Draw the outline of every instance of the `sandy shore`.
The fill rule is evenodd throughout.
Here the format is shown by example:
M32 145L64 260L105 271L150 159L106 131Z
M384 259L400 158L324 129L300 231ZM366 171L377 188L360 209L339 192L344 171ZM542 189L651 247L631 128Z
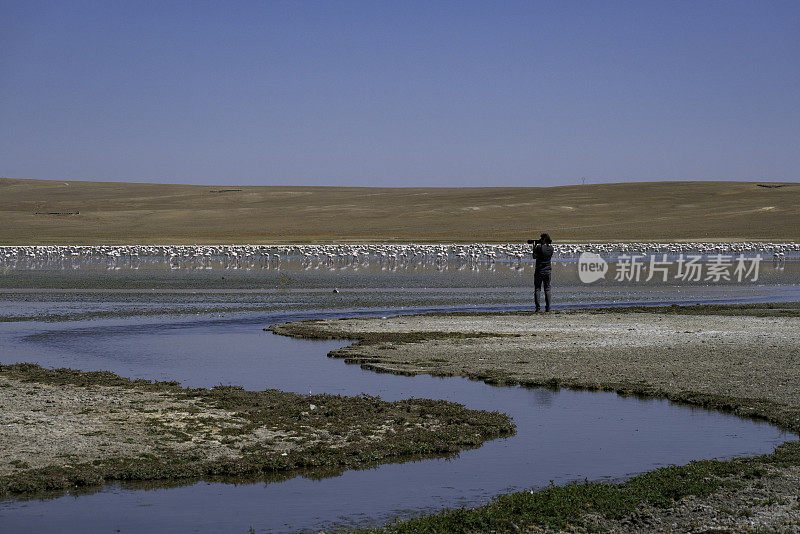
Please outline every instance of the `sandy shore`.
M669 399L765 419L794 432L800 431L800 310L797 305L779 306L714 306L560 312L547 314L471 314L404 316L388 318L304 321L271 327L276 332L292 336L353 339L359 342L330 354L374 371L406 374L459 375L496 384L600 389ZM791 442L774 455L737 463L720 463L730 467L709 495L688 492L673 506L652 506L645 503L623 517L606 517L601 514L583 514L576 524L623 532L704 532L714 529L745 531L756 528L800 532L800 458L798 442ZM491 515L498 512L490 507L480 513Z

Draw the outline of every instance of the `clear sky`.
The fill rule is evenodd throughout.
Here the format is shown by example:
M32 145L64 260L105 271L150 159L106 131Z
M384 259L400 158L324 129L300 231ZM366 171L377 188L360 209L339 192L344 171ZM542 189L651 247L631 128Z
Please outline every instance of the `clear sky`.
M800 181L800 1L525 1L293 1L289 2L67 1L0 1L0 176L209 184L423 186L552 185L642 180L707 179Z

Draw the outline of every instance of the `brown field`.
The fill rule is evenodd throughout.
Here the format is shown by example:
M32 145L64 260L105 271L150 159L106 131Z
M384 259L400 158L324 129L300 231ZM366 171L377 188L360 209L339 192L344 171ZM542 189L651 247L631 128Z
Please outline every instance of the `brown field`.
M385 241L408 242L516 242L547 230L557 241L690 240L800 240L800 183L740 182L645 182L535 188L380 188L268 186L202 186L42 180L0 179L0 244L123 244L284 243Z

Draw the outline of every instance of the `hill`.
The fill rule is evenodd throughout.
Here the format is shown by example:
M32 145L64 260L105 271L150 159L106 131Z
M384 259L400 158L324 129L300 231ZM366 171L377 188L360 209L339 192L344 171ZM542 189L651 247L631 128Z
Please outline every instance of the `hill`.
M640 182L540 188L380 188L268 186L207 186L41 180L0 179L0 244L260 243L357 241L440 242L513 242L547 231L558 241L683 240L800 240L800 183L712 182Z

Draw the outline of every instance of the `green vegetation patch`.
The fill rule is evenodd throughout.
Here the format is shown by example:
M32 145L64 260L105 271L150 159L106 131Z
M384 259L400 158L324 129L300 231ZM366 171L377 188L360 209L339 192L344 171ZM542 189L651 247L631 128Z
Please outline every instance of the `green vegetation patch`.
M620 484L591 482L575 483L564 486L552 486L536 491L523 491L497 497L485 506L471 509L462 508L400 522L384 528L364 532L385 532L403 534L427 533L516 532L544 527L561 530L571 527L580 527L590 530L603 530L593 518L620 519L644 507L665 508L672 506L678 500L689 496L706 497L724 488L735 488L741 486L744 480L762 478L769 475L769 466L800 466L800 442L790 442L779 447L771 455L722 461L713 460L693 462L684 466L669 466L640 475Z

